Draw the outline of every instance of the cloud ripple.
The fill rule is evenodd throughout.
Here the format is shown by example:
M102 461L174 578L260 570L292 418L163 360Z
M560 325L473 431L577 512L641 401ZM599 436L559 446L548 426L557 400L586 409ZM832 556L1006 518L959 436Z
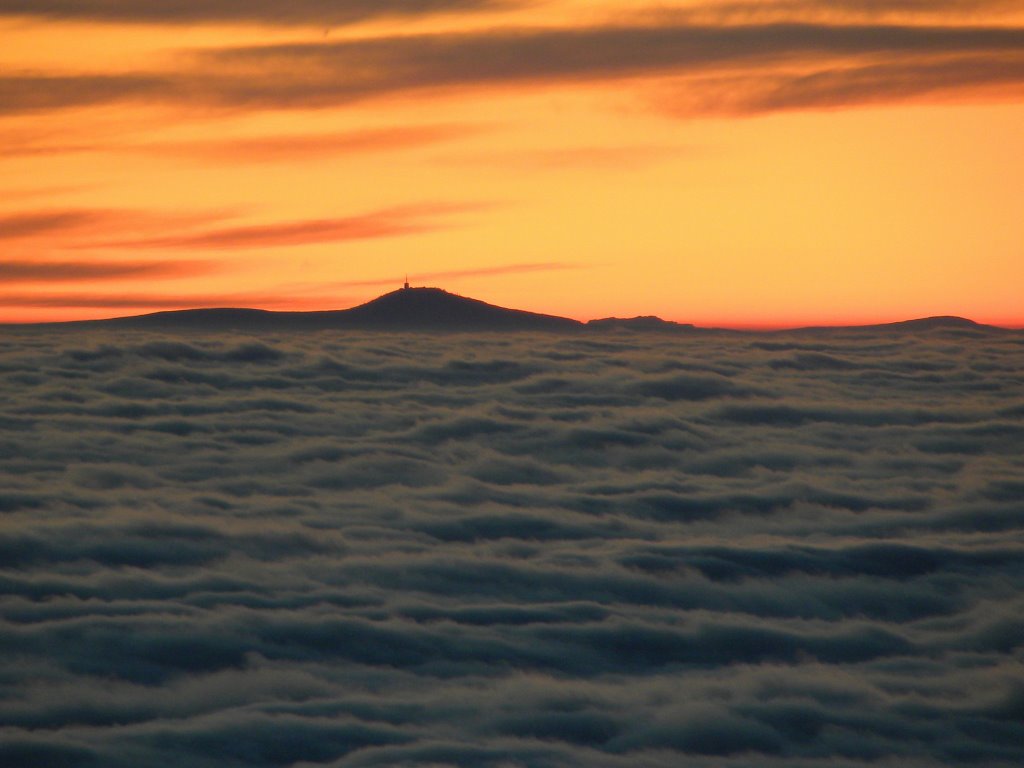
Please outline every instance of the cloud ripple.
M447 336L345 333L165 336L147 333L6 329L0 361L0 760L5 766L596 765L1018 765L1024 758L1024 578L1021 338L1016 333L867 331L836 335L656 334Z

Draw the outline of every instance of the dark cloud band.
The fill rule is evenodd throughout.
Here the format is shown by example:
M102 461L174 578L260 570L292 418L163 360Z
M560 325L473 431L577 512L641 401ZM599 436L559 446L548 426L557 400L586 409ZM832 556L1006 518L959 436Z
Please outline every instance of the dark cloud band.
M277 45L204 52L195 56L194 67L175 74L78 77L8 76L0 80L0 110L15 112L85 106L127 99L234 108L299 109L337 106L368 98L431 89L483 87L501 84L588 82L629 78L696 77L695 88L705 96L686 107L692 111L718 111L737 87L747 93L740 108L755 111L931 96L996 87L1020 88L1024 47L1024 29L991 27L943 27L775 23L758 25L703 26L687 25L500 30L478 33L395 37L333 43Z
M385 16L409 17L448 12L468 12L485 10L510 4L511 0L298 0L286 3L273 2L269 0L155 0L141 4L124 0L45 0L28 4L17 0L0 0L0 14L17 16L26 15L57 19L127 23L168 24L188 24L208 22L239 22L269 24L298 24L322 26L343 25Z
M197 261L154 261L150 262L134 261L119 262L107 261L71 261L51 262L29 261L1 261L0 266L0 279L9 282L60 282L84 280L101 280L131 278L175 277L199 274L213 269L212 263Z

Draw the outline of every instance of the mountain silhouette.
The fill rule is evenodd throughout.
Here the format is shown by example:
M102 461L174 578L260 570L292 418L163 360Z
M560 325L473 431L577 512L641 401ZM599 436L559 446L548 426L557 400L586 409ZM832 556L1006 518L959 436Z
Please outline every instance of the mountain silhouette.
M632 331L645 332L672 332L697 330L693 324L685 324L664 320L656 316L639 316L631 318L623 318L611 317L591 320L586 323L587 329L600 330Z
M959 330L968 329L972 330L996 327L979 323L969 319L957 316L935 316L904 321L867 326L873 328L899 328L911 330L955 329Z
M439 288L402 288L350 309L325 311L295 312L279 312L251 309L222 308L169 311L126 317L68 324L82 326L148 329L229 330L311 330L334 329L399 330L486 331L504 330L565 331L582 328L583 324L573 319L505 308L450 293Z
M404 288L383 295L371 301L348 310L341 311L345 321L354 327L399 328L483 329L488 330L516 329L529 330L567 330L581 327L583 323L567 318L500 307L478 300L452 294L438 288Z
M655 316L626 318L606 317L585 323L569 318L502 307L432 287L404 287L349 309L322 311L276 311L242 308L210 308L166 311L110 319L10 325L6 328L50 327L96 329L102 328L202 332L232 331L355 330L475 332L480 331L616 332L705 333L738 333L730 329L703 327L663 320ZM846 331L893 332L1011 332L1005 328L982 324L962 317L938 316L883 324L852 326L820 326L785 329L768 333L824 333Z
M974 332L1004 332L1010 330L999 326L984 324L962 317L945 315L914 319L895 322L863 325L845 326L818 326L795 329L804 332L828 332L840 330L846 331L903 332L931 332L935 331Z

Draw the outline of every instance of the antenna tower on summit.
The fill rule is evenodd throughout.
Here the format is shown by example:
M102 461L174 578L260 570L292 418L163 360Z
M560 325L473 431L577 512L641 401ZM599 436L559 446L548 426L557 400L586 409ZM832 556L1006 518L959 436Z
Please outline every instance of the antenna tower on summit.
M406 275L403 286L404 289L408 290L410 287L410 285L408 280L408 276Z

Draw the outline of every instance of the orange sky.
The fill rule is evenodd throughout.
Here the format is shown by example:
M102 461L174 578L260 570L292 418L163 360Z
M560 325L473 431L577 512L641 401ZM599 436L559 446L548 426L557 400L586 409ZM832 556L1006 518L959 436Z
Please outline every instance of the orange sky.
M1024 16L1017 1L806 0L633 3L620 0L296 0L292 2L74 0L0 1L0 322L75 319L210 305L297 309L341 308L365 301L409 279L503 305L581 318L646 314L703 325L760 326L872 322L951 313L1005 325L1024 325Z

